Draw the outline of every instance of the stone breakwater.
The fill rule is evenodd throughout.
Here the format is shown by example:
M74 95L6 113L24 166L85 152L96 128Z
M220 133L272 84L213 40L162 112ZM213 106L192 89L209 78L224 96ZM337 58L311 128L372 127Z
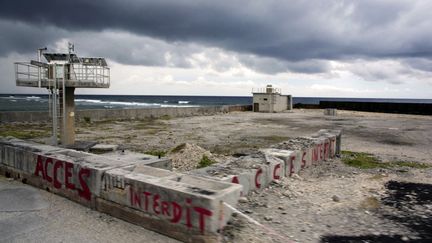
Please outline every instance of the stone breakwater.
M252 191L260 190L266 187L273 181L279 180L283 177L288 177L298 173L301 170L325 160L329 160L341 154L341 130L329 130L323 129L307 137L301 137L289 140L275 145L270 148L260 150L254 154L243 156L225 164L219 164L204 168L191 171L190 174L206 178L210 178L225 182L229 182L242 185L243 189L240 193L242 197Z
M164 158L160 159L154 156L134 153L127 156L121 154L99 155L29 142L13 138L0 138L0 173L4 175L52 192L91 208L186 242L217 242L220 231L230 219L233 210L227 204L235 207L240 197L252 191L264 189L273 181L290 176L312 165L332 158L340 154L341 138L341 130L321 130L308 137L292 139L258 151L253 154L243 156L229 162L191 171L187 174L170 171L171 163Z

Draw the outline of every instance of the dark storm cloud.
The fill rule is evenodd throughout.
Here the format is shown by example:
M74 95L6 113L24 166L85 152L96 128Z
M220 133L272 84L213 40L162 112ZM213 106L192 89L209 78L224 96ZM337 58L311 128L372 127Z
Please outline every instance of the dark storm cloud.
M196 43L206 46L213 46L246 55L269 58L261 61L239 58L241 62L262 72L271 73L287 70L310 73L323 72L327 71L327 65L319 60L335 60L355 58L417 57L430 58L432 54L432 22L428 10L432 5L429 1L375 0L351 1L334 0L322 1L279 1L275 0L263 1L233 0L225 1L177 0L141 1L127 0L90 1L86 0L64 1L53 0L41 1L4 0L0 9L0 31L8 34L1 37L0 55L7 55L10 51L23 52L36 49L38 43L52 42L62 37L62 32L78 32L123 31L176 43ZM135 55L137 50L147 54L159 51L159 45L151 47L119 39L117 47L113 46L114 40L95 39L94 42L106 48L95 46L95 50L111 49L115 60L129 64L156 65L167 65L167 59L155 54L146 59L139 55ZM173 57L174 65L188 67L186 56L196 50L185 48ZM11 23L21 27L16 29L7 27L4 23ZM272 59L285 61L276 65ZM123 42L128 46L121 46Z

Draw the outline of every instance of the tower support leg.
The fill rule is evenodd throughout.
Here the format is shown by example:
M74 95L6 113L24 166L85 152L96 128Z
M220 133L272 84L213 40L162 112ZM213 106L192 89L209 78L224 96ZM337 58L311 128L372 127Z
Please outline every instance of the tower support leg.
M74 100L75 96L74 94L75 88L73 87L66 87L64 93L63 91L63 95L65 95L65 115L63 116L64 122L61 123L61 132L60 134L61 142L63 146L72 145L75 143L75 105ZM63 124L65 124L64 128Z

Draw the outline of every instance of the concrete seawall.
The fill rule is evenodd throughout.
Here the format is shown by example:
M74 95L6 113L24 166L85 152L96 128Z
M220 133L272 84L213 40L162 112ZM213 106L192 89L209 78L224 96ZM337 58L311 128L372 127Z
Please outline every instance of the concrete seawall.
M135 119L156 118L165 116L174 117L201 115L207 115L237 111L252 111L252 105L226 105L224 106L213 106L191 107L177 107L155 108L129 109L103 109L81 110L76 110L75 115L78 120L89 119L92 121L118 119ZM47 111L19 111L15 112L0 112L0 122L43 122L51 120Z
M333 108L343 110L351 110L358 111L375 112L392 113L409 114L428 115L432 115L432 104L424 103L401 103L379 102L359 102L337 101L320 101L319 108L325 109L326 108Z

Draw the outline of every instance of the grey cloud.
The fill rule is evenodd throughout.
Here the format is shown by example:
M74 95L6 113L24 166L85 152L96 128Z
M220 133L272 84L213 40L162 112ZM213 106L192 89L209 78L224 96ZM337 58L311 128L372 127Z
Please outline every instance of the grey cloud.
M129 34L124 32L117 32L105 31L101 33L91 32L75 32L70 36L70 40L77 43L76 48L80 54L90 56L103 56L121 63L133 65L159 66L178 67L187 68L192 66L186 58L192 54L199 51L203 48L190 43L170 43L157 39Z
M349 71L368 80L375 81L384 80L395 83L404 82L396 76L419 76L419 71L430 72L432 49L432 18L428 10L432 8L432 2L426 1L392 0L379 0L346 1L340 0L318 1L284 1L280 0L258 1L239 0L221 1L187 0L170 0L148 1L126 0L90 1L85 0L65 1L42 1L4 0L0 9L0 57L16 53L32 53L42 45L54 48L64 39L74 41L79 54L90 56L102 56L124 64L189 68L195 65L211 68L221 73L237 65L243 65L259 72L270 74L289 72L316 74L330 72L329 60L348 62L358 59L366 60L395 58L401 61L406 68L393 67L351 66ZM205 60L195 60L193 56L200 53L205 55ZM228 57L220 54L220 50L229 53Z
M318 60L296 61L284 61L278 60L274 58L261 58L256 56L250 55L242 55L239 59L240 62L246 66L263 73L272 74L280 73L289 71L293 72L302 73L315 74L320 73L324 73L330 70L330 67L327 61Z
M242 53L248 53L292 61L311 59L337 59L364 56L386 57L395 56L403 57L412 55L430 57L431 53L427 42L418 42L416 36L431 37L431 23L427 13L432 4L425 1L396 1L382 0L344 1L340 0L322 1L258 1L236 0L225 1L175 0L145 1L124 0L94 1L81 0L71 1L39 1L7 0L2 3L0 15L3 19L23 21L33 25L54 25L64 29L73 31L86 30L96 31L110 29L118 29L171 41L197 42ZM425 15L425 19L416 19L417 15ZM404 35L409 32L409 36Z
M36 57L36 48L45 47L41 45L46 45L52 43L52 40L57 40L66 35L66 31L51 26L45 27L36 25L32 25L20 22L12 21L0 21L0 32L2 33L0 36L0 56L6 56L12 53L29 53L34 52Z

